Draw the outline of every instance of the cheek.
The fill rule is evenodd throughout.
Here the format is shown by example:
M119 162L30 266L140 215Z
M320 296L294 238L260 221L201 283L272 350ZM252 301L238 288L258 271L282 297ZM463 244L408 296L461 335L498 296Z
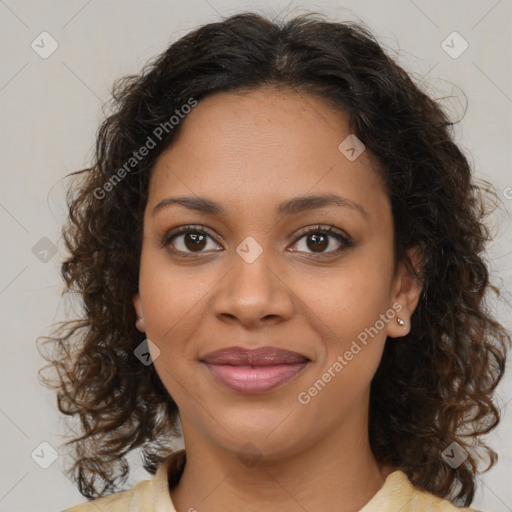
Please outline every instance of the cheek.
M180 264L173 263L172 259L165 249L149 247L145 247L142 251L140 269L139 289L144 303L145 315L159 317L171 321L171 316L175 317L192 308L205 294L205 290L216 282L208 265L192 265L184 263Z
M172 351L173 359L182 357L193 348L191 343L185 343L189 340L194 340L193 334L199 323L198 315L207 290L211 285L211 281L203 277L204 272L196 268L180 269L170 264L164 252L150 251L142 252L139 289L142 298L147 337L157 345L161 352L160 361L170 359L169 355Z
M395 313L390 307L390 280L392 273L392 264L391 259L386 263L381 260L381 264L371 258L360 257L351 264L339 269L327 279L314 279L303 281L303 290L313 290L308 295L308 304L314 314L309 313L312 328L322 334L323 346L319 360L318 378L330 379L330 375L335 374L330 393L325 393L325 399L334 398L339 399L340 393L349 401L366 389L378 367L387 337L387 327L390 321L394 321Z
M200 316L202 305L201 301L205 294L208 283L193 274L169 269L170 265L151 264L149 258L143 272L141 266L140 292L144 302L144 313L146 321L146 335L159 349L159 355L154 361L155 368L164 385L175 402L186 409L191 396L198 395L195 391L196 381L194 377L194 361L197 351L198 330L201 324Z
M372 326L389 307L391 274L392 270L391 263L381 265L363 258L354 258L354 262L343 266L329 274L322 277L316 275L309 278L301 278L300 286L302 290L301 295L303 299L325 325L344 339L349 335L353 336L366 327Z
M313 407L317 413L327 410L346 411L361 401L368 390L380 362L387 337L387 323L393 319L390 313L386 318L389 304L385 279L377 280L369 273L360 275L354 271L344 279L331 280L329 293L323 293L318 289L310 299L314 314L310 316L313 328L322 333L323 347L318 350L319 358L315 374L310 380L309 387L300 390L312 399L316 395Z

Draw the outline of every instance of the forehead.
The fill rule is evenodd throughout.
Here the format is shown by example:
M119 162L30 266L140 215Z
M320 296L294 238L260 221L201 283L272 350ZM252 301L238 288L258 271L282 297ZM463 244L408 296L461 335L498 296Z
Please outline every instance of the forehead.
M360 202L372 201L378 205L377 196L381 195L380 201L386 202L387 198L373 160L365 150L356 160L350 160L340 149L340 144L351 134L348 117L319 98L287 89L268 88L249 92L223 92L206 97L185 117L178 139L158 159L151 179L148 206L153 206L169 195L177 194L216 197L220 203L230 204L241 203L251 207L262 206L281 199L312 194L338 193L349 199Z
M323 147L337 151L338 144L332 147L332 138L337 140L342 133L349 133L348 116L339 109L335 109L326 102L318 97L288 88L267 87L251 91L233 91L217 93L203 99L184 121L179 139L192 139L206 147L215 144L223 144L228 147L235 142L241 143L230 150L263 152L268 147L281 148L290 159L292 150L297 155L306 153L311 149ZM273 154L276 159L280 154ZM309 144L304 144L306 138Z

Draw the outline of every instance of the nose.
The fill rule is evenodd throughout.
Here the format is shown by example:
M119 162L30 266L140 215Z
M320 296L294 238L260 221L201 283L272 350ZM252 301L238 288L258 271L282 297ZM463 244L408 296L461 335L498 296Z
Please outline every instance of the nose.
M270 248L262 252L257 259L251 262L246 261L235 252L233 256L233 264L231 269L221 281L220 285L212 297L212 305L215 316L221 321L227 323L238 323L247 329L255 329L262 326L278 324L292 317L294 309L293 293L285 282L285 276L275 263L271 261Z

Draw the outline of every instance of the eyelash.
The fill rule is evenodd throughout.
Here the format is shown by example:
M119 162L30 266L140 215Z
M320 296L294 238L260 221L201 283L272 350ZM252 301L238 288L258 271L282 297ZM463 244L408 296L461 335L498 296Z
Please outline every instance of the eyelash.
M341 243L341 247L334 250L322 253L317 253L311 252L307 254L322 258L342 251L353 246L353 243L349 237L338 232L334 226L318 225L306 228L300 231L298 238L295 239L294 244L303 238L310 234L319 234L333 236L337 241ZM178 253L182 257L196 257L202 254L201 251L188 253L183 251L168 248L169 244L180 235L184 234L193 233L203 234L208 236L214 240L218 244L214 237L207 228L190 225L185 225L165 233L161 240L161 246L174 254Z

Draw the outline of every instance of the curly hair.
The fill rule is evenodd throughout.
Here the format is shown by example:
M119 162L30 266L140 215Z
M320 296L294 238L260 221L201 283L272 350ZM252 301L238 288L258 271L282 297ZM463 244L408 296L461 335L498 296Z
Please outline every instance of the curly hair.
M62 232L68 254L61 267L66 293L79 294L82 316L63 322L45 339L53 348L52 354L43 356L57 376L43 384L56 388L58 408L65 415L79 418L82 434L65 444L73 446L73 479L82 495L90 499L119 490L130 472L125 455L137 448L141 449L144 469L154 475L158 465L173 451L169 440L178 433L179 410L152 365L143 366L133 353L145 336L136 330L132 297L138 290L143 218L154 161L175 141L183 123L169 127L169 116L186 104L220 91L242 92L272 86L312 95L349 116L351 129L375 158L392 204L395 262L406 261L412 266L407 250L420 248L421 263L413 269L424 285L409 333L401 343L387 343L370 391L369 440L377 462L402 468L417 487L466 506L472 502L481 449L492 467L498 455L478 438L497 426L501 415L492 397L503 374L511 337L486 306L488 291L500 294L491 284L484 251L491 234L483 221L496 194L488 182L475 182L470 164L454 140L453 123L438 102L425 93L383 49L363 23L330 21L313 12L277 23L254 13L244 13L202 26L182 37L145 66L141 73L118 79L112 89L112 108L98 130L92 167L71 173L75 178L67 193L69 218ZM440 455L454 440L465 449L469 458L457 468L450 468ZM133 161L135 152L155 133L162 134L145 157Z

